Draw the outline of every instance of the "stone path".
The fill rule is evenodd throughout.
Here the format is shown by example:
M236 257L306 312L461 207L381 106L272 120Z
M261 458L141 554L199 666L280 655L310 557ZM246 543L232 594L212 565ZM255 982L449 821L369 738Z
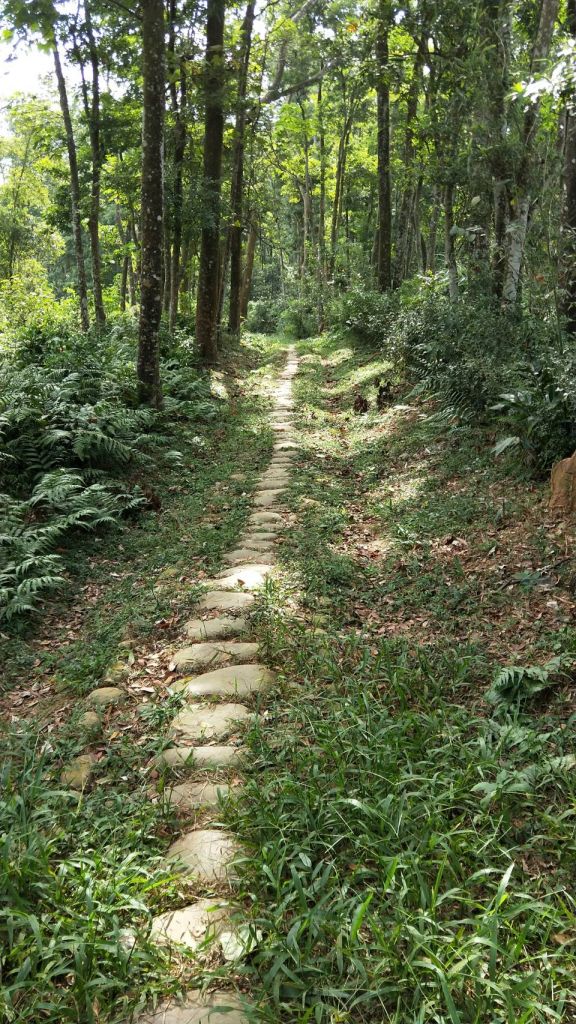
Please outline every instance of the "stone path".
M162 797L175 804L180 814L191 814L190 826L171 846L167 854L170 864L176 864L183 874L229 897L235 874L234 860L241 852L235 838L214 822L214 808L240 787L227 782L198 781L198 772L225 769L240 762L243 753L239 733L256 714L242 702L274 684L275 674L258 661L258 645L252 641L249 614L257 593L273 570L279 533L289 526L284 502L292 461L298 448L292 428L292 379L297 370L297 359L292 349L276 390L272 426L276 434L272 459L256 486L252 512L236 548L223 558L229 567L212 581L197 606L198 616L185 625L186 645L172 654L171 669L184 674L172 684L171 690L184 693L187 701L171 723L171 738L175 742L156 759L165 769L194 772L195 781L183 781L166 788ZM225 958L233 960L245 952L255 938L234 919L229 901L219 896L200 900L154 919L152 932L158 942L181 944L195 951L217 941ZM164 1004L156 1012L139 1017L140 1024L248 1024L249 1006L232 993L218 992L204 998L193 992L183 1004ZM102 691L100 697L93 695L94 703L107 704L115 699ZM203 812L201 827L194 824L200 808Z

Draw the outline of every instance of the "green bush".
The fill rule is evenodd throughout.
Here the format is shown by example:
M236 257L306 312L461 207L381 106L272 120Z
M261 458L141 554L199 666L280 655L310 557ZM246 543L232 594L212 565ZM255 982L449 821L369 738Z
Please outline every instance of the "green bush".
M282 305L270 299L261 299L249 302L248 313L245 324L247 330L255 333L270 334L275 333L278 329L282 312Z
M311 298L299 298L291 301L282 312L279 321L279 327L286 334L297 339L304 339L314 336L318 331L318 309Z
M535 476L547 473L554 461L576 449L576 357L564 343L555 325L521 311L505 312L493 301L465 296L455 304L432 280L420 279L420 284L389 295L360 291L350 292L341 300L337 313L338 322L362 342L381 347L407 379L463 418L480 419L486 423L501 421L503 437L498 452L514 447L522 453L524 463Z

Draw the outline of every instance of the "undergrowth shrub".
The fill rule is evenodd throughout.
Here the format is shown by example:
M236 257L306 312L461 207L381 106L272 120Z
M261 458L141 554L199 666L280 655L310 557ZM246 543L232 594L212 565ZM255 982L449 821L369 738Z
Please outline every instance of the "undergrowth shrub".
M269 299L261 299L250 302L248 308L248 313L245 325L247 330L256 333L271 334L277 331L279 324L282 311L282 305Z
M383 295L373 292L353 291L344 296L337 314L338 322L361 342L382 347L405 377L422 392L435 397L444 406L462 418L496 424L502 431L501 451L514 448L522 453L522 462L534 476L546 475L554 461L572 452L576 446L576 357L564 342L555 325L524 311L503 312L494 301L464 295L456 304L426 278L417 289L410 282L396 293Z
M285 307L279 318L279 327L285 333L297 339L304 339L314 336L318 331L318 308L312 297L294 299Z
M25 360L25 348L0 363L0 618L9 619L36 610L47 593L62 585L65 565L60 549L69 533L112 526L145 504L140 485L159 461L173 462L181 457L171 443L177 421L209 421L218 414L218 400L212 393L209 377L175 359L168 360L162 370L166 405L161 413L137 405L133 324L129 317L120 319L99 336L79 336L71 346L46 345L42 364Z

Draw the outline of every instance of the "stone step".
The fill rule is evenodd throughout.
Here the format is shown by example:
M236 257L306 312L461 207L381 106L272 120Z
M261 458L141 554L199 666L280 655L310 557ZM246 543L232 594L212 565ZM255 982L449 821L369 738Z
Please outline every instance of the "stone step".
M221 801L229 797L235 789L226 783L213 783L209 781L193 782L187 781L166 788L162 793L162 797L167 803L183 812L196 810L203 807L214 807L219 805ZM237 791L240 787L235 787Z
M251 591L261 588L273 569L272 564L258 562L256 563L244 563L236 568L231 572L228 570L223 574L217 577L214 581L222 590L233 589L240 586L247 591Z
M154 763L157 767L169 769L178 769L187 767L194 770L201 769L213 769L232 766L240 762L247 752L245 747L231 745L210 745L206 746L177 746L169 748L163 751L154 758ZM239 706L245 711L244 706Z
M256 544L273 544L279 540L278 531L272 528L264 531L264 527L268 524L263 524L261 529L256 526L248 527L240 539L238 543L248 546L253 546Z
M194 619L184 624L184 631L187 637L194 641L216 640L245 634L250 629L247 619L240 617L220 617L206 620Z
M254 542L254 547L242 547L236 548L223 556L223 560L231 565L237 565L248 562L254 561L265 552L268 560L270 560L270 555L274 555L274 550L271 545L261 542Z
M266 511L253 512L249 517L248 523L253 525L259 528L266 524L272 524L275 530L279 530L286 529L288 525L285 516L278 512Z
M218 991L206 996L202 996L196 993L190 993L182 1003L171 1002L162 1004L155 1012L147 1013L138 1017L132 1024L247 1024L255 1018L248 1016L249 1004L232 993Z
M224 590L209 591L201 597L197 603L197 607L204 610L212 610L230 612L239 612L248 610L254 602L254 595L247 593L230 593Z
M190 741L215 740L223 739L254 718L254 714L241 704L235 703L223 703L218 705L202 704L196 704L185 707L176 715L171 724L172 733L180 736Z
M87 753L76 756L62 772L60 777L63 784L75 790L82 791L89 783L97 762L96 757L93 753Z
M280 440L275 443L273 447L273 453L282 452L294 451L299 450L300 446L299 444L293 441L287 440Z
M266 489L258 491L254 498L253 503L254 508L259 509L266 509L279 504L286 492L286 488L279 488L277 489Z
M223 665L248 662L257 657L259 648L258 643L247 643L231 641L215 641L211 642L202 642L179 650L172 656L168 671L198 670Z
M95 689L88 695L87 700L89 704L100 707L115 706L122 704L128 699L126 692L115 686L106 686Z
M191 875L199 881L208 883L223 882L233 879L235 874L230 862L240 853L240 847L232 835L224 831L213 829L201 829L184 834L170 846L166 855L167 859L174 859L184 874Z
M211 695L226 696L242 696L264 690L275 681L275 674L263 665L255 664L226 667L202 674L193 678L183 680L169 687L170 692L182 692L188 697L198 697Z
M164 913L153 919L150 936L162 944L177 944L185 946L191 950L196 950L217 940L222 932L229 932L233 930L230 918L230 905L226 902L215 898L199 900L190 905L177 910Z

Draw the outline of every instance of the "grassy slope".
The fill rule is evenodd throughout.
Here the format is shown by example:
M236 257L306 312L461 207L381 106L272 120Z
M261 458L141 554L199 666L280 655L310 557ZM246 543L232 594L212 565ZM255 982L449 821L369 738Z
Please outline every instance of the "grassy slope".
M301 346L305 356L296 385L305 453L292 489L297 524L282 548L283 575L263 598L258 627L268 659L286 683L267 698L265 728L252 731L245 797L226 814L249 848L239 898L264 938L257 951L231 973L236 984L268 995L262 1017L271 1022L509 1022L575 1019L573 989L574 772L551 759L573 751L572 692L567 682L533 703L496 712L483 698L498 663L539 663L574 646L571 595L555 579L566 567L563 537L545 526L543 491L510 481L488 454L489 438L418 408L355 417L350 409L357 386L373 398L372 380L386 368L373 356L325 339ZM44 620L30 638L5 642L12 688L5 709L20 716L39 712L50 735L24 742L21 730L6 762L3 863L0 924L7 936L0 1007L9 1021L120 1022L130 1008L187 980L231 979L230 968L212 959L211 972L186 959L164 960L145 938L151 911L181 905L205 893L166 875L157 859L181 826L161 802L149 802L149 758L159 747L174 705L165 697L165 654L191 607L196 585L237 537L248 501L242 497L272 440L263 427L264 405L253 398L267 372L248 378L215 432L206 428L207 456L162 483L164 511L96 544L68 604ZM106 718L103 738L87 745L100 756L94 788L81 802L59 791L59 767L88 744L76 725L79 696L109 674L120 674L134 696L128 706ZM136 923L140 938L131 956L122 950L118 930ZM276 358L274 344L262 343L263 359ZM247 470L247 483L230 479L239 468Z
M183 425L173 442L184 454L183 467L150 483L162 497L163 509L111 533L82 542L74 553L70 585L59 606L51 604L23 635L2 640L4 733L0 754L0 962L0 1019L15 1024L43 1021L52 1024L98 1024L124 1021L130 1009L179 987L192 967L171 963L146 940L151 913L187 902L202 893L165 873L160 856L183 826L162 801L149 800L155 781L149 760L160 749L177 701L166 696L168 649L181 641L181 624L190 615L199 583L221 564L221 554L235 543L247 513L251 488L274 440L267 425L267 389L281 356L279 342L259 340L245 346L217 378L226 395L217 423ZM104 715L102 735L89 735L77 725L85 706L80 697L99 684L119 681L129 690L129 703ZM92 788L83 797L63 790L59 782L60 769L76 754L88 751L99 757ZM128 926L137 928L140 939L132 952L122 946L121 931Z
M500 665L540 665L559 652L574 653L573 600L570 594L564 531L547 522L544 489L509 479L508 469L490 456L491 438L476 428L459 425L424 405L356 417L350 408L358 387L374 401L373 380L386 369L372 353L355 353L343 343L324 339L305 344L297 391L305 455L292 492L297 523L284 550L284 575L276 593L270 593L263 627L271 659L283 674L287 686L270 704L265 728L252 734L253 764L245 797L232 818L250 849L243 892L265 941L244 968L251 985L271 996L271 1022L456 1022L485 1024L576 1020L574 881L576 861L573 689L569 678L532 700L493 706L485 694Z

